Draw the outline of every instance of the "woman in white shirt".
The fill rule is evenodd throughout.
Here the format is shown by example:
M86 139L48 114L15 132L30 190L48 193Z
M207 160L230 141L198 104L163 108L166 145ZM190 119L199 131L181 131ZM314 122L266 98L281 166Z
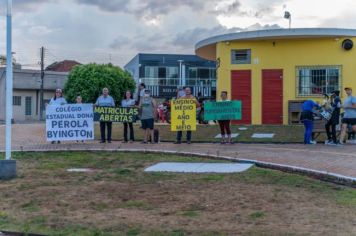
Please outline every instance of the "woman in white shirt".
M55 97L52 97L49 103L49 105L62 105L67 104L67 102L65 98L63 98L63 93L61 89L56 89L54 96ZM54 141L50 142L53 144L56 142ZM57 141L58 145L60 142L61 141Z
M127 143L128 141L127 132L128 126L130 130L130 143L134 142L134 136L133 123L131 122L125 122L123 123L124 127L124 139L123 143ZM129 90L125 92L125 97L121 102L121 107L134 107L135 105L135 101L132 97L131 90L130 92Z
M55 93L53 98L51 98L49 105L62 105L67 104L67 102L65 98L63 98L63 94L61 89L56 89Z

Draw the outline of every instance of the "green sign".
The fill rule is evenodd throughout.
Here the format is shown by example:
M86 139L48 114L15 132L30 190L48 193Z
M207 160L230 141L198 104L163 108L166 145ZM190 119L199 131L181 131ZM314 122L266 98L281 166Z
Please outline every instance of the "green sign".
M204 103L204 119L205 121L214 120L241 120L242 118L241 101L222 101L220 102L208 102Z

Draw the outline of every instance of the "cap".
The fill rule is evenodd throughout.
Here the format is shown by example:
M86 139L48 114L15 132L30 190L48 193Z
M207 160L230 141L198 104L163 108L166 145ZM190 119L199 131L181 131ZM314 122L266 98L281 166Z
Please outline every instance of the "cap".
M339 90L334 90L334 92L333 90L331 94L335 94L335 95L339 96L340 92Z

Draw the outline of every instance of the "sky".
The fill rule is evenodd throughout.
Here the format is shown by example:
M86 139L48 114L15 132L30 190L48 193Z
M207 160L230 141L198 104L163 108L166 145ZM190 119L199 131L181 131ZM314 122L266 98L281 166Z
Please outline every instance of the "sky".
M171 53L194 54L194 46L199 41L215 35L241 31L280 28L288 28L288 21L283 18L284 11L289 11L292 16L292 28L311 27L321 27L356 28L356 1L352 0L209 0L13 0L13 47L14 55L18 63L22 64L26 67L37 68L40 57L40 47L46 47L46 66L55 61L67 59L76 60L82 63L112 63L122 67L138 53ZM0 54L5 54L6 40L6 0L0 0Z

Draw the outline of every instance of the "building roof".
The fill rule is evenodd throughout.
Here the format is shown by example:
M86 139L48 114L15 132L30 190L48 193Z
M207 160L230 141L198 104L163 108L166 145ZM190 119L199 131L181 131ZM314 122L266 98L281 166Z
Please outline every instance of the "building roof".
M46 68L46 71L66 72L70 72L73 67L77 65L81 65L82 64L74 60L62 60L64 61L56 62L55 62L50 65Z
M197 55L203 58L211 60L216 60L216 45L218 42L231 41L249 41L262 40L285 39L297 39L320 38L349 37L356 37L356 29L325 28L296 28L294 29L276 29L253 31L249 31L233 33L226 34L214 36L203 40L199 42L195 45L195 50Z

